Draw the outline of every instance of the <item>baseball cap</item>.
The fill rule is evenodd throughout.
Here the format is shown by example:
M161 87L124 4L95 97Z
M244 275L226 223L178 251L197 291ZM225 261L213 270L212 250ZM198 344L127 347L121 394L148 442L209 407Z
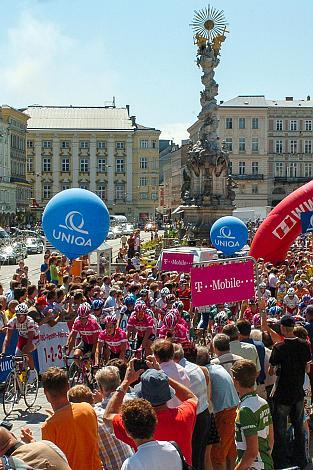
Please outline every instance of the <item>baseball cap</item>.
M171 399L175 394L175 390L169 385L168 381L168 377L162 370L149 369L141 375L141 382L134 387L134 391L138 398L143 398L150 402L152 405L157 406L165 403Z
M281 325L285 327L293 327L295 326L295 322L294 318L290 315L285 315L281 318L280 323Z
M48 305L48 304L45 297L39 297L38 299L37 297L36 305L44 306Z

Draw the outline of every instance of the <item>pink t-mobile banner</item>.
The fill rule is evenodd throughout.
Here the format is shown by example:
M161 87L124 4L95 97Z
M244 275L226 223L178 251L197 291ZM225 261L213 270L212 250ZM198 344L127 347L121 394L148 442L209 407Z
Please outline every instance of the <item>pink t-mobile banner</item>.
M164 252L162 258L162 271L175 271L180 272L189 273L192 266L193 262L194 255L189 253L178 253Z
M254 268L252 260L240 263L231 263L223 265L218 265L214 264L204 267L195 267L191 269L191 277L192 303L193 307L197 307L211 305L221 303L239 301L247 299L254 298Z

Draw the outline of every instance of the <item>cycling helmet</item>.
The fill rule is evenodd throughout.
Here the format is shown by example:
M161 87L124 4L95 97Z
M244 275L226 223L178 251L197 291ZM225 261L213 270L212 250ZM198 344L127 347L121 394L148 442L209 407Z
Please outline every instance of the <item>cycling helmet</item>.
M135 300L133 296L126 296L124 300L125 307L126 306L133 305L135 304Z
M144 288L140 290L139 295L141 297L147 296L148 294L148 290Z
M302 298L302 301L307 304L311 301L311 295L307 293L308 294L304 294Z
M17 315L27 315L28 313L28 307L26 303L22 303L18 305L17 305L15 309L16 316Z
M266 289L266 284L263 282L262 281L259 285L260 288L262 289Z
M94 299L91 305L91 309L94 310L98 310L103 308L104 304L103 300L99 299L95 299L95 301Z
M290 296L296 295L295 294L295 289L293 288L289 288L287 291L287 295Z
M269 309L277 305L277 299L274 297L270 297L267 302L267 308Z
M214 319L214 323L219 326L225 326L227 324L228 320L228 316L226 312L225 311L221 311L217 313Z
M165 327L170 329L174 328L177 323L177 318L175 314L172 310L165 315L163 320Z
M268 313L271 316L282 315L283 311L284 310L280 307L276 305L269 308Z
M146 313L147 309L147 307L145 303L143 302L137 302L135 305L135 306L134 310L136 314L139 313Z
M166 287L165 287L161 289L160 294L162 297L165 297L170 294L170 290Z
M296 286L299 288L302 288L303 286L303 282L300 280L296 282Z
M167 295L165 300L167 304L168 303L173 303L177 300L175 295L174 294L170 294L168 295Z
M114 315L107 315L104 320L105 325L112 324L116 325L117 323L117 317Z
M86 318L90 315L91 311L91 309L90 305L86 302L85 302L78 307L77 312L78 317L82 318Z
M175 301L173 304L173 309L182 310L184 307L184 305L182 301Z

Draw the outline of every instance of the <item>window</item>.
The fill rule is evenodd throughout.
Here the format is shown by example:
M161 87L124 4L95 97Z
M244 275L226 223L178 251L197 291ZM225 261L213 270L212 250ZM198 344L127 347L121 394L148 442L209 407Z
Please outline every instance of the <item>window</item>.
M51 159L49 158L43 158L42 165L42 171L45 172L50 172L51 170Z
M312 153L312 141L310 140L305 140L304 143L304 153Z
M293 153L297 153L297 144L298 144L297 140L290 140L290 152Z
M97 141L97 149L102 149L102 150L106 148L106 142L104 141Z
M258 138L252 138L252 152L258 152L259 150L259 142Z
M276 120L276 131L282 131L283 129L283 120L279 119L280 120Z
M70 142L68 141L61 141L61 146L60 144L61 149L69 149L70 147Z
M158 198L158 193L154 192L152 192L151 195L151 199L153 200L157 200Z
M157 141L156 140L152 140L152 148L155 149L157 148Z
M283 153L283 141L281 140L276 140L275 145L275 153L279 154Z
M142 186L147 186L148 182L147 184L147 177L145 176L141 177L139 179L139 186L144 187Z
M149 141L147 140L140 140L140 148L143 149L147 149L149 146Z
M298 170L298 166L297 162L290 162L287 168L287 176L293 178L297 177Z
M258 175L259 170L258 163L259 162L252 162L252 175Z
M259 127L259 122L258 118L252 118L252 129L258 129Z
M146 192L140 192L140 199L148 199L148 193Z
M52 147L52 141L48 140L44 140L43 142L42 140L42 148L47 149L51 149Z
M103 183L99 183L97 187L97 194L100 198L105 200L106 198L106 185Z
M89 141L80 141L79 144L79 148L82 149L88 149L89 147Z
M70 162L69 158L63 158L62 161L62 172L70 172Z
M258 185L252 185L252 194L258 194Z
M305 162L304 165L304 177L312 177L312 163L308 162Z
M151 185L153 186L157 186L158 184L159 178L157 177L151 177Z
M298 125L298 121L296 120L290 120L290 131L297 131Z
M116 200L124 200L125 198L125 184L123 183L117 183L115 186L115 196Z
M32 141L27 141L27 147L28 149L32 149L34 146L34 142Z
M84 184L80 184L79 187L81 189L89 190L87 189L89 189L89 185L85 183Z
M43 199L50 199L52 194L51 193L51 185L49 184L45 184L43 185L43 189L42 193Z
M225 143L225 148L228 152L232 152L233 151L233 147L232 138L226 138Z
M61 186L61 190L63 191L64 190L70 189L70 185L67 183L63 183Z
M124 159L118 159L120 158L116 159L116 173L125 173L125 163Z
M147 169L148 167L148 161L147 157L140 157L140 169Z
M125 147L125 143L120 141L118 142L116 142L116 150L124 150Z
M30 157L28 157L27 160L26 165L27 163L27 173L29 173L33 172L33 159Z
M305 120L305 131L312 131L312 120Z
M229 170L229 174L232 175L232 161L229 161L229 165L228 166Z
M239 175L244 175L245 173L245 162L239 162Z
M245 129L245 118L239 118L239 129Z
M239 152L245 152L246 148L245 145L245 138L239 138Z
M232 129L233 127L232 118L228 117L227 119L226 117L226 129Z
M85 173L87 173L89 170L89 164L88 159L83 158L81 159L80 160L80 172Z
M106 171L106 159L102 158L99 158L98 161L98 172L101 173L105 173Z
M275 171L274 175L277 177L281 177L284 176L284 172L283 170L284 166L283 162L275 162L275 168L274 172Z

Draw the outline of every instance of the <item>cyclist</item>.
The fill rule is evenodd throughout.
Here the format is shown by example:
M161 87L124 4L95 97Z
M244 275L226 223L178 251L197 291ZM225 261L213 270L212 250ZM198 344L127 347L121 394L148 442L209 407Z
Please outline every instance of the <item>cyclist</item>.
M164 338L171 339L173 342L182 344L189 343L189 334L188 329L184 327L180 322L179 324L176 314L176 310L172 309L165 316L163 321L163 325L159 331L159 338Z
M307 306L313 303L313 299L310 294L304 294L299 304L299 309L301 314L303 314Z
M101 331L98 338L98 342L96 350L96 356L95 365L99 365L102 355L104 359L106 363L109 359L118 358L124 360L126 351L128 348L128 343L127 336L126 332L117 326L118 321L116 315L108 315L105 319L105 329Z
M151 355L151 345L155 338L155 326L154 319L148 312L147 306L142 302L137 302L135 306L134 311L130 316L128 320L127 329L127 337L128 339L136 333L136 349L139 349L141 345L143 349L145 349L146 355Z
M35 380L36 376L34 369L34 361L31 353L36 349L39 338L39 327L29 315L28 317L28 307L26 303L22 303L16 306L15 311L16 316L9 320L7 326L7 331L2 348L2 355L4 355L11 340L14 328L18 333L18 340L15 355L27 355L29 368L30 368L29 381Z
M124 307L121 309L118 321L118 325L123 331L127 331L127 326L128 320L130 316L134 310L135 304L136 301L132 295L129 295L125 297L124 302Z
M74 347L77 336L79 333L81 339L80 343L75 347L74 352L74 360L80 360L84 354L91 352L92 357L95 353L99 334L101 331L100 325L99 325L95 316L91 314L91 308L89 304L85 302L78 307L77 312L78 317L75 320L67 341L67 345L65 347L69 354Z
M292 315L296 314L298 310L298 306L300 302L298 297L295 293L295 289L293 288L289 288L287 292L287 294L284 298L283 303L285 311L285 313Z
M94 315L97 319L102 329L104 329L105 325L105 321L106 312L103 311L104 303L104 301L100 299L96 299L92 301L91 305L91 309Z

